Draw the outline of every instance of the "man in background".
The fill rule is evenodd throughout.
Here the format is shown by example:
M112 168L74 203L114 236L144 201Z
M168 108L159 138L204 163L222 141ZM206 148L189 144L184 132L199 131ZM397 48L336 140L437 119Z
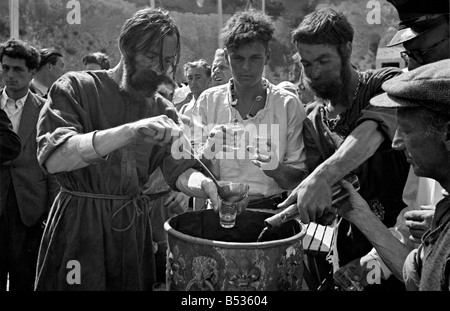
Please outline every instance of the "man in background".
M47 97L48 90L55 81L64 74L65 70L65 66L64 59L62 54L56 50L52 48L44 48L39 51L40 55L40 62L36 72L30 86L30 91L45 98Z

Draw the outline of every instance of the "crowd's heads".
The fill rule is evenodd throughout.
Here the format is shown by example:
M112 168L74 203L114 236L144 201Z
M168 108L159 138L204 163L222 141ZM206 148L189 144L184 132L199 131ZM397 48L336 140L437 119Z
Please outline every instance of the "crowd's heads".
M434 28L442 24L447 24L448 29L449 17L449 1L445 0L438 0L431 3L423 0L386 0L389 2L396 8L400 20L398 32L394 36L389 43L387 47L398 45L421 36L425 34Z
M295 44L299 43L313 45L326 45L337 46L339 52L342 55L345 46L349 43L352 43L354 35L354 29L346 17L343 13L330 8L324 8L306 15L297 28L292 33L293 40Z
M94 52L84 56L82 60L86 70L102 70L100 69L106 70L110 69L110 63L109 58L105 53L99 52Z
M39 66L40 62L40 55L37 49L30 45L26 42L18 39L11 39L1 45L0 50L0 62L4 62L3 61L4 56L7 56L11 58L15 58L24 59L26 65L29 70L37 70Z
M274 27L271 18L263 12L253 9L237 12L230 18L222 29L221 34L221 39L224 46L229 50L236 49L251 42L258 41L262 42L268 50L268 48L274 32Z
M211 80L211 66L203 59L201 59L193 62L189 62L184 65L184 74L187 80L190 89L194 96L194 98L198 98L201 93L208 88Z
M168 12L158 9L147 8L137 11L131 18L126 21L121 30L119 37L119 48L121 52L126 58L133 59L136 54L140 52L145 53L154 49L155 46L160 47L160 52L158 56L158 65L161 71L170 71L170 74L174 74L179 61L180 47L180 35L178 27L173 19L169 16ZM176 54L169 62L163 58L162 48L164 39L170 36L175 36L177 43L177 49Z

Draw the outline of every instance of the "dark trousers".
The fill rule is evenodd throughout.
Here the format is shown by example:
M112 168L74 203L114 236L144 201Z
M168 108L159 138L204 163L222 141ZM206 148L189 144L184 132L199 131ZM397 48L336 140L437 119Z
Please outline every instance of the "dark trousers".
M8 275L9 277L9 291L32 291L34 288L38 251L40 242L43 232L43 225L41 221L32 227L28 227L24 225L21 219L15 194L14 188L11 184L7 197L3 213L0 217L0 291L5 291L7 288Z

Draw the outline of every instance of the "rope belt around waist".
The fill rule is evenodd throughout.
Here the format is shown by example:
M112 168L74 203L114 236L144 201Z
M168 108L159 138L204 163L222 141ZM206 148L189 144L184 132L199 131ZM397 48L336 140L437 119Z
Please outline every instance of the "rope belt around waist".
M148 204L150 202L150 198L146 195L139 193L135 195L120 195L100 194L84 192L69 190L61 187L61 193L65 193L69 194L73 196L89 198L95 199L114 200L126 200L128 201L119 208L112 214L111 221L111 227L113 231L122 232L126 231L131 228L135 221L137 215L139 216L148 214L148 210L144 207L144 211L141 210L138 204L138 200L144 205ZM129 225L122 229L116 228L112 225L112 221L117 214L130 204L134 205L135 211Z
M247 207L249 209L266 209L275 210L279 208L277 206L287 198L287 192L283 192L283 193L272 196L268 198L259 199L254 201L250 202Z

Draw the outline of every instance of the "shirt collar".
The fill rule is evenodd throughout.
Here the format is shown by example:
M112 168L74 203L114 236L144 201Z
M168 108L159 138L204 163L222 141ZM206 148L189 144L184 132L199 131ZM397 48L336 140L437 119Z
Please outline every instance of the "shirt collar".
M7 94L5 89L3 89L0 96L0 107L3 109L5 109L7 101L9 98ZM28 96L29 92L29 89L27 93L24 97L23 97L17 100L10 99L13 100L16 104L18 109L21 109L24 105Z
M33 78L32 82L36 90L37 89L41 94L42 95L46 95L48 91L48 88L38 81L39 80L34 79Z

